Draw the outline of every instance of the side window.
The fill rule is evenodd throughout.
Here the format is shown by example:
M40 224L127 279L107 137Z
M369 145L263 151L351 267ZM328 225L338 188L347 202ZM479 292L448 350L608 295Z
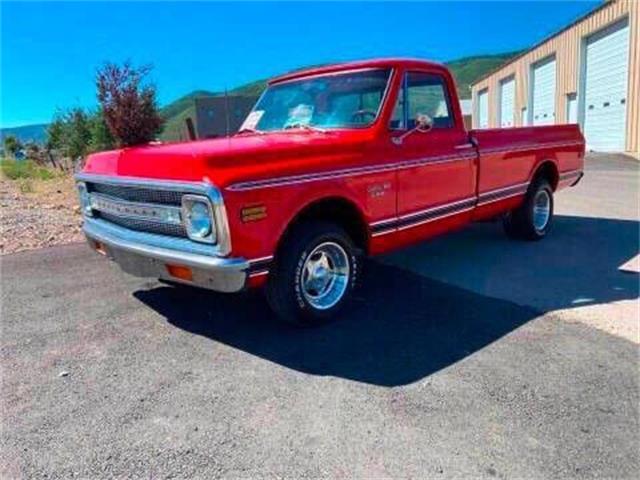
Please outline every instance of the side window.
M433 120L434 124L434 128L451 128L453 125L453 120L446 88L443 77L438 75L414 72L409 72L407 81L408 127L410 129L415 127L415 119L418 114L425 114L430 116Z
M453 118L446 86L443 77L438 75L418 72L409 72L406 76L405 85L399 93L392 117L390 127L397 129L411 129L415 127L415 119L418 114L427 114L433 119L434 128L453 128Z

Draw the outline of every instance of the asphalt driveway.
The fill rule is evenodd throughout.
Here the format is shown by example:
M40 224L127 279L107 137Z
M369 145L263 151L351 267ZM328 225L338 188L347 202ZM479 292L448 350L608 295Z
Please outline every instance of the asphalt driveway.
M616 195L604 216L596 199L592 208L574 197L589 196L591 182L558 197L559 216L554 234L542 243L524 245L504 240L497 226L487 223L413 249L413 263L409 251L371 262L353 312L339 322L316 329L295 330L276 323L260 294L223 296L185 288L173 288L127 276L80 244L2 257L2 311L0 351L2 370L2 427L0 471L2 478L27 477L67 478L140 477L150 478L279 477L293 478L344 477L500 477L537 478L634 477L640 469L638 344L581 321L580 298L589 298L587 305L620 315L618 302L631 303L637 314L639 277L617 271L620 262L638 253L637 164L615 159L594 159L589 168L604 186L602 196ZM631 190L610 183L629 168Z

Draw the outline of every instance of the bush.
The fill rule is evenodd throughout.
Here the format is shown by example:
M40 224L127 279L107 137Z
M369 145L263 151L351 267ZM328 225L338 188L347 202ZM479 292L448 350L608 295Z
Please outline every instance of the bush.
M18 161L6 159L1 161L0 162L0 170L2 171L3 175L12 180L23 179L50 180L60 175L56 172L46 167L39 166L31 160L22 161Z

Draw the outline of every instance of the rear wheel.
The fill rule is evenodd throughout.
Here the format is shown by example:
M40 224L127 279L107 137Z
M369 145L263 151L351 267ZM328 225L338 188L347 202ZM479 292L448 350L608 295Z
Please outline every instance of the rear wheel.
M287 322L299 325L313 325L327 321L337 314L349 301L358 276L361 262L357 250L350 237L339 226L326 222L305 222L293 228L278 252L274 269L270 274L266 289L267 300L270 306L279 317Z
M507 214L504 219L504 227L507 234L512 238L536 241L544 238L550 230L553 218L553 190L549 182L544 179L539 179L534 181L529 189L522 205Z

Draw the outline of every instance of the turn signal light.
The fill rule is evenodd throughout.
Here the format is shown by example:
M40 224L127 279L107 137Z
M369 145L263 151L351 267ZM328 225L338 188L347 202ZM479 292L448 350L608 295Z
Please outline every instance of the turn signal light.
M241 218L243 223L260 220L266 218L267 214L265 205L261 204L257 205L246 206L241 209Z
M171 265L167 264L166 267L169 274L174 277L177 278L188 281L192 281L193 277L192 270L188 267L177 265Z

